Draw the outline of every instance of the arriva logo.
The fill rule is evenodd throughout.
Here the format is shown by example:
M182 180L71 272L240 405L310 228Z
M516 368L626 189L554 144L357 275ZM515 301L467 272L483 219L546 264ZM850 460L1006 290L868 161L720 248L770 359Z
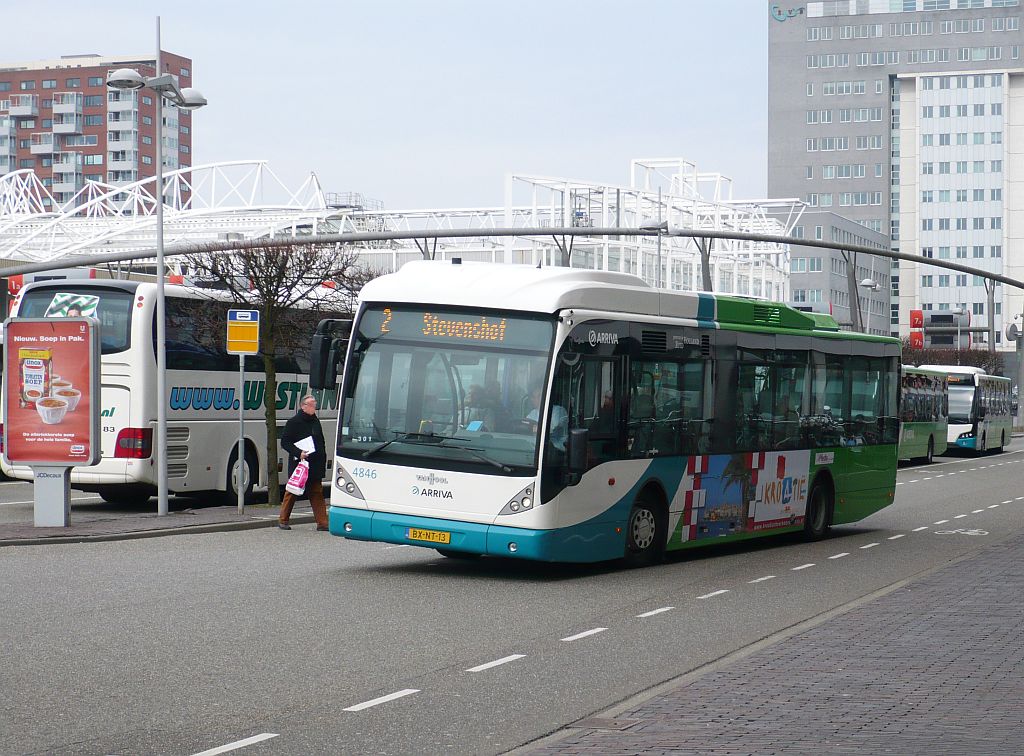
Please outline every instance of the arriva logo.
M594 330L590 330L588 340L591 347L595 346L599 344L607 344L616 345L620 342L617 333L597 332Z
M804 13L804 8L802 7L791 8L784 11L777 5L773 4L770 8L770 14L776 21L783 22L790 18L793 18Z
M421 488L417 486L412 486L412 494L415 496L446 499L453 499L453 494L449 491L443 491L438 489L428 488Z

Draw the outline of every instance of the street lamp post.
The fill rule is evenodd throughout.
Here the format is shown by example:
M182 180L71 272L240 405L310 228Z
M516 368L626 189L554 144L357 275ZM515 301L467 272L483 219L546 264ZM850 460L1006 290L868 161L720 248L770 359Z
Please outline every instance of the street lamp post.
M951 314L955 317L957 329L956 346L956 353L957 365L961 364L960 354L961 336L961 316L965 314L965 310L959 307L951 311Z
M868 324L870 321L870 299L868 299L869 304L867 321L866 323L860 305L859 295L856 302L857 314L857 319L858 323L851 326L855 329L859 328L860 331L866 333L870 330ZM866 278L859 282L859 286L868 290L876 292L881 289L881 285L876 281L870 278Z
M156 146L156 199L157 221L156 255L157 289L156 316L157 394L157 422L155 452L157 459L158 515L168 514L166 422L167 393L166 388L166 317L163 222L164 189L163 183L163 100L166 99L180 109L193 110L206 105L206 100L199 91L191 88L179 88L174 75L162 73L161 56L160 19L156 18L156 75L147 79L136 70L125 68L116 70L107 77L107 86L112 89L133 91L146 87L156 92L155 109L157 133Z

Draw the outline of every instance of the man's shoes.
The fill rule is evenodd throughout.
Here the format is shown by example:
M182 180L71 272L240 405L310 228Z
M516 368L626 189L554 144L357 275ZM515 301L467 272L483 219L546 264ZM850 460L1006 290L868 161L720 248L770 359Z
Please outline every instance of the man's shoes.
M291 526L287 524L278 522L278 528L284 530L290 530Z
M317 526L316 529L318 531L329 531L329 527L325 526Z

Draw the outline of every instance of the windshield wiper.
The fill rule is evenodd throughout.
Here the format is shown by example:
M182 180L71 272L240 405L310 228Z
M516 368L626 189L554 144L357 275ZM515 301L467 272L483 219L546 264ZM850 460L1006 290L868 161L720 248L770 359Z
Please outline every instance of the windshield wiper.
M473 456L500 469L504 472L508 473L512 472L512 468L484 454L478 449L461 444L445 444L444 441L457 439L446 437L439 443L446 448L456 448L468 452Z
M415 432L397 433L395 438L391 439L363 452L362 457L367 458L374 455L396 441L419 444L435 444L449 448L455 448L469 453L478 459L498 468L507 473L513 472L511 468L485 454L479 449L462 444L448 444L444 442L463 440L457 437Z
M397 433L395 438L385 441L366 451L362 455L363 459L374 455L396 441L430 443L439 443L448 437L431 434L415 432Z

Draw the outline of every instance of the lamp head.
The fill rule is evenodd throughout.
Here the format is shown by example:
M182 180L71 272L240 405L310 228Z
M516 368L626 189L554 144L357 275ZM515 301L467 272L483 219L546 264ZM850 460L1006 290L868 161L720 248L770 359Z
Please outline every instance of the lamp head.
M668 220L664 220L660 222L654 221L649 221L644 223L639 226L639 230L648 231L655 231L664 232L668 230Z
M116 70L108 75L106 83L109 88L123 90L134 90L141 89L145 84L145 80L139 72L133 69L126 68Z
M187 111L191 111L207 105L207 100L198 89L192 88L183 88L181 91L181 104L177 107Z

